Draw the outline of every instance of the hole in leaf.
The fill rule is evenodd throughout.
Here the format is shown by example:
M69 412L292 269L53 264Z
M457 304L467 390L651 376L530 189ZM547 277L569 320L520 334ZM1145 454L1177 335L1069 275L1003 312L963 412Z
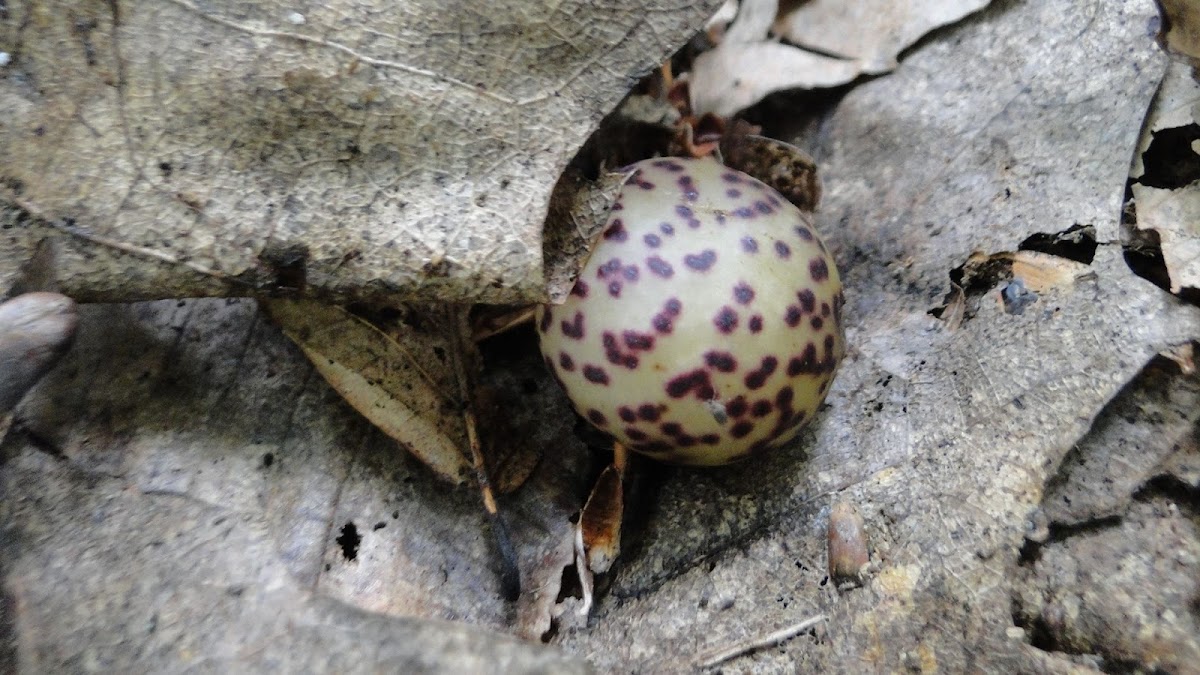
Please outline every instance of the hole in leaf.
M1086 264L1092 264L1098 245L1094 226L1077 224L1064 231L1057 233L1037 233L1029 237L1019 245L1018 250L1035 251L1069 259Z
M1151 132L1152 141L1142 156L1144 174L1136 181L1144 186L1165 189L1175 189L1184 187L1200 179L1200 156L1192 148L1192 144L1200 139L1200 124L1193 123L1182 126Z
M335 541L341 548L344 558L348 561L354 561L357 556L359 546L361 543L362 538L353 522L347 522L341 530L340 535Z

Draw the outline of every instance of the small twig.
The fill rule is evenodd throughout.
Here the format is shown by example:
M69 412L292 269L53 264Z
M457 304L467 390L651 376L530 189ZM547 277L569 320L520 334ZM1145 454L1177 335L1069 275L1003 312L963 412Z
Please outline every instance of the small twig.
M505 598L512 601L520 596L520 577L516 551L511 539L507 525L497 505L478 433L473 403L470 367L467 362L469 349L474 347L469 338L470 329L466 310L455 308L450 313L454 323L452 327L453 342L451 354L463 408L463 416L468 438L471 461L485 510L488 517L501 560L501 589Z
M826 619L826 615L817 615L798 623L774 632L753 641L736 644L704 655L697 662L697 668L709 668L734 658L759 649L775 646L800 634Z

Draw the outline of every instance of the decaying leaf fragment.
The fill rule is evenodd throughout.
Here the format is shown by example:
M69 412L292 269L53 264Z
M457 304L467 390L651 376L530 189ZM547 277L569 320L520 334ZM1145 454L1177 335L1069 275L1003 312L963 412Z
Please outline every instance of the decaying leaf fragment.
M71 299L56 293L36 292L24 294L0 304L0 416L5 415L63 354L71 343L78 321L75 304Z
M1133 203L1136 214L1133 236L1135 243L1150 232L1158 239L1147 244L1160 250L1171 293L1179 293L1185 288L1200 289L1200 85L1193 79L1191 67L1176 62L1171 64L1157 94L1159 103L1147 117L1130 172Z
M262 301L262 305L288 336L302 349L325 379L357 410L388 435L399 441L441 478L456 484L462 483L470 472L470 466L464 454L467 439L445 335L398 322L394 335L388 335L373 325L342 308L307 300L272 299ZM438 315L432 313L425 321L436 324Z

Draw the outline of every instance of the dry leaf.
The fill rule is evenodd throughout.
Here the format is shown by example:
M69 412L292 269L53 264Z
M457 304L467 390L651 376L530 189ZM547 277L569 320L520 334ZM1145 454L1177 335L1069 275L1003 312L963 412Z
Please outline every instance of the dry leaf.
M423 316L425 331L396 321L391 336L342 308L305 300L272 299L261 302L270 316L301 349L331 386L368 420L408 449L440 477L458 485L471 473L466 455L466 436L453 368L448 361L446 333L434 329L445 326L434 311Z
M542 228L554 183L582 143L638 76L657 65L687 39L719 3L715 0L679 5L648 2L635 7L515 0L482 6L471 2L364 3L348 0L302 5L274 2L239 5L172 0L160 3L8 2L0 19L0 50L9 56L0 78L0 202L20 207L19 217L0 242L0 285L9 286L29 246L48 239L57 249L57 282L73 298L91 301L244 294L285 287L337 301L421 296L429 300L526 302L544 297Z
M953 23L987 6L989 0L859 0L855 2L844 2L840 0L809 0L781 13L774 25L775 32L786 40L800 47L858 63L863 74L879 74L896 69L898 55L933 29Z
M1153 670L1154 638L1187 655L1196 570L1190 558L1196 540L1190 499L1174 499L1174 475L1149 480L1120 518L1049 536L1038 575L1023 554L1030 515L1049 506L1049 486L1066 479L1067 458L1094 429L1103 434L1104 409L1156 353L1200 335L1198 311L1131 274L1116 241L1129 157L1164 64L1145 29L1156 10L1148 0L1122 0L1088 16L1070 0L1012 3L917 45L897 72L848 91L823 120L814 150L826 189L817 223L844 273L851 352L817 421L795 444L754 464L711 471L662 470L653 481L654 502L633 555L623 559L591 622L530 635L553 641L600 671L669 672L690 667L702 651L825 615L821 637L802 636L726 664L728 671L1027 671L1080 658L1042 650L1059 643L1129 669ZM455 652L526 670L562 668L512 656L511 644L452 627L412 631L416 622L357 611L437 617L512 631L513 608L499 601L493 555L474 493L448 489L345 406L286 339L259 318L254 303L205 301L84 307L77 345L22 405L27 433L11 433L3 448L1 524L5 537L0 634L29 672L71 670L83 661L121 668L261 670L271 666L335 670L430 667ZM526 571L539 570L531 589L558 596L569 516L586 495L587 458L571 429L574 419L533 356L502 367L514 416L548 452L525 488L505 500ZM1011 251L1036 233L1063 232L1077 223L1093 225L1098 243L1089 277L1054 289L1054 313L1011 314L988 302L951 334L928 315L971 250ZM878 572L852 594L829 592L823 510L832 494L843 494L868 515ZM1040 611L1059 588L1081 602L1077 615ZM1092 556L1100 539L1133 553L1119 575L1120 556ZM1100 596L1126 600L1138 620L1097 603ZM352 523L360 540L351 561L339 541ZM1102 636L1073 616L1101 618ZM529 605L534 624L551 600Z

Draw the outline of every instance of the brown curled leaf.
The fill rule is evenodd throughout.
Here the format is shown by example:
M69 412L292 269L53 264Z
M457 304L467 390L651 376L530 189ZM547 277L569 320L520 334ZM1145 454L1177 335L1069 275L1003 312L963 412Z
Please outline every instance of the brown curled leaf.
M832 505L828 530L828 564L830 577L837 584L848 582L859 582L869 562L869 547L864 521L854 505L847 501L838 501Z
M821 197L821 186L815 161L809 155L798 148L787 143L746 132L745 123L741 122L722 138L720 147L725 164L750 175L774 188L801 210L807 212L815 211Z

